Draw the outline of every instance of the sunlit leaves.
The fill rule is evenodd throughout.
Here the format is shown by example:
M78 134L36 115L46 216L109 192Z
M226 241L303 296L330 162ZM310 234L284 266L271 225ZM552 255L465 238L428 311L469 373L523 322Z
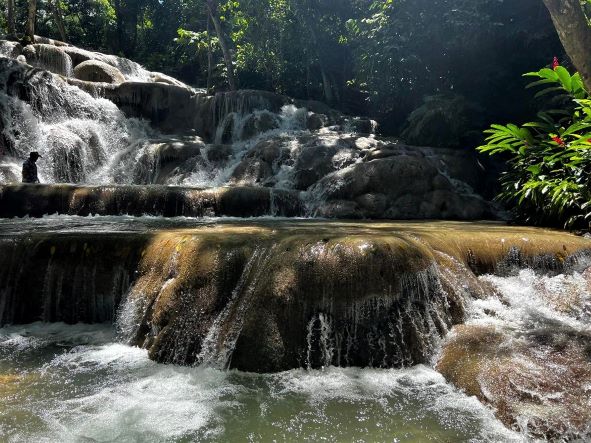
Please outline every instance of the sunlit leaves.
M578 73L571 76L564 67L559 66L554 69L545 68L537 72L524 74L538 79L527 87L544 87L538 96L565 96L569 98L566 109L549 110L538 114L538 121L526 123L520 127L512 124L504 125L493 125L485 131L487 143L477 149L481 152L493 155L506 155L509 160L509 171L502 176L503 190L499 198L515 204L520 214L526 221L543 224L559 223L567 227L582 226L591 219L591 104Z

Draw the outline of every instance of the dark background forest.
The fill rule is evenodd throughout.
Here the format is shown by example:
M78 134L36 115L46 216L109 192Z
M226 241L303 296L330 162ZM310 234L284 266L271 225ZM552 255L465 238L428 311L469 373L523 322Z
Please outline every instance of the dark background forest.
M382 135L400 135L413 144L473 148L482 139L481 130L493 121L522 121L534 113L536 104L524 87L527 83L519 74L551 64L553 57L565 58L547 10L540 0L222 0L217 8L233 57L239 88L263 89L299 98L323 101L349 114L369 116L377 120ZM63 18L63 31L69 43L83 48L121 55L139 62L149 69L166 73L194 86L217 91L226 89L226 71L216 35L209 20L205 0L38 0L37 34L57 39L63 37L56 23L56 9ZM27 1L16 0L17 32L25 26ZM7 28L2 15L0 27ZM5 0L0 0L0 7L5 8Z

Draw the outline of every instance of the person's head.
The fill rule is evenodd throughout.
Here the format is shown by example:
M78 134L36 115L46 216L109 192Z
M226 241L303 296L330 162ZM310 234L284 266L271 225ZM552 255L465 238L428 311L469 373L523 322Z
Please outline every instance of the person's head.
M30 157L28 158L34 162L36 162L41 157L39 153L35 151L34 151L30 153Z

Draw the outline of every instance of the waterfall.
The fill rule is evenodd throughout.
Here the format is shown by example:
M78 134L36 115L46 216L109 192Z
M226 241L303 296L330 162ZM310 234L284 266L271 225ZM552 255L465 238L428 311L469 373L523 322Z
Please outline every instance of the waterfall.
M233 352L242 329L247 309L249 309L255 289L262 275L266 270L265 264L273 253L273 247L270 248L257 248L247 262L242 274L225 307L214 320L202 342L201 351L196 359L196 363L203 366L214 367L222 369L229 369Z
M440 281L441 269L434 263L427 270L402 276L399 290L394 291L399 297L389 294L364 298L349 305L343 310L335 307L332 300L323 302L320 307L324 312L313 313L307 325L305 366L313 368L335 366L363 365L373 367L406 367L421 362L430 361L442 338L452 326L454 316L449 301L461 302L462 294L447 294Z
M3 163L15 164L27 157L29 152L35 150L41 153L43 160L39 162L39 174L42 182L63 182L84 183L118 181L111 173L120 160L122 153L128 152L148 138L152 131L145 123L132 119L127 119L111 101L96 98L46 72L37 71L26 77L26 83L22 83L25 75L21 65L8 59L1 59L2 67L0 81L0 106L7 111L3 116L3 136L8 140L9 156ZM26 93L18 92L22 87L26 88Z

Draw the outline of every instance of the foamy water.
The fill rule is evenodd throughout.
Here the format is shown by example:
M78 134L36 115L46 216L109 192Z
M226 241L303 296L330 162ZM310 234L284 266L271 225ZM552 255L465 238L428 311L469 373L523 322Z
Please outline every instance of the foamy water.
M259 375L211 369L161 365L149 360L146 351L117 343L111 326L38 324L0 329L0 435L2 440L12 442L67 441L272 441L520 441L519 437L504 428L486 407L447 384L441 375L424 365L402 370L343 369L331 368L324 371L297 370L271 375Z

